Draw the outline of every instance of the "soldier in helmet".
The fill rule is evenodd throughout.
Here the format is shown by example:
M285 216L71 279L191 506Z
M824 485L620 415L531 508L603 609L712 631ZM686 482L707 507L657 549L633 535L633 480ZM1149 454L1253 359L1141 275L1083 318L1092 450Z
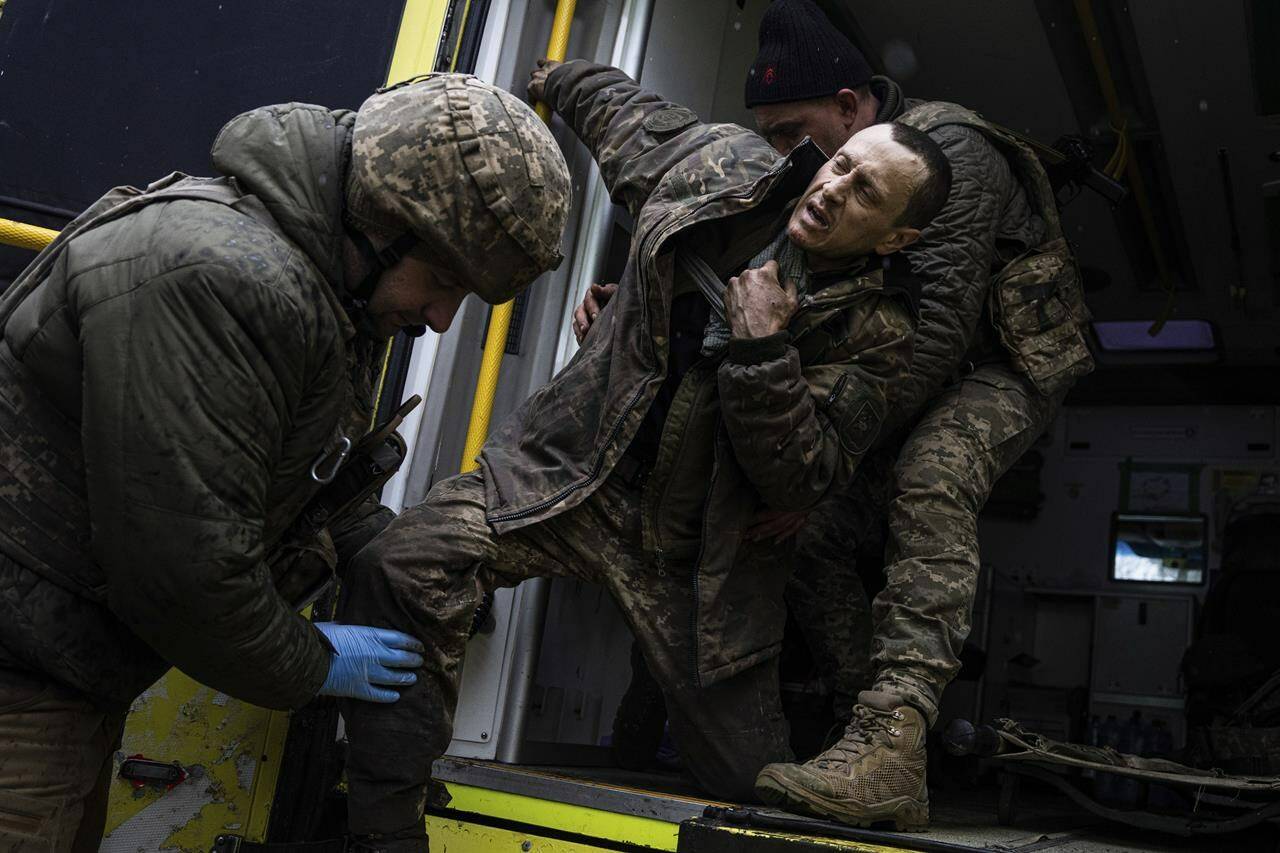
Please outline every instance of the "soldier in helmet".
M420 678L394 706L346 703L350 827L379 852L420 853L426 849L421 812L432 763L449 744L462 655L479 594L533 576L571 576L599 583L609 590L636 635L666 697L675 735L693 776L716 797L748 797L760 766L790 756L777 679L785 575L769 542L746 547L740 534L759 506L806 508L850 478L885 417L894 386L905 374L911 351L914 290L897 250L911 242L945 200L950 175L940 150L919 130L885 125L852 138L830 159L809 144L781 158L758 136L738 126L702 123L692 111L664 100L613 68L577 61L541 65L529 88L530 97L550 103L591 150L613 195L636 220L632 251L618 291L570 364L492 433L481 454L480 470L437 483L422 505L405 511L355 558L347 591L349 619L411 632L427 647Z
M567 166L545 127L520 100L467 76L441 74L372 95L358 112L291 103L252 110L227 123L212 146L218 179L171 175L145 189L115 189L69 225L0 298L0 847L7 851L97 851L112 761L130 702L171 666L220 691L268 708L298 708L320 694L392 704L421 661L421 644L394 630L306 621L297 614L299 573L330 574L391 518L372 501L348 500L359 509L316 528L317 498L327 495L344 456L375 418L372 390L383 342L398 330L444 332L469 292L489 302L508 300L556 262L570 194Z

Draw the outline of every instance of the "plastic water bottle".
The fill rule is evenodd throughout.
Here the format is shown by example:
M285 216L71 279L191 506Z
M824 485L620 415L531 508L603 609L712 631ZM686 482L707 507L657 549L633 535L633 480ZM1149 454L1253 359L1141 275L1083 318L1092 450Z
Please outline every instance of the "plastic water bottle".
M1142 756L1146 748L1144 735L1145 727L1140 711L1134 711L1131 717L1123 726L1120 737L1120 752L1131 755ZM1115 796L1118 804L1127 807L1137 806L1141 791L1141 783L1136 779L1128 777L1117 777Z
M1152 745L1150 751L1153 756L1167 759L1171 758L1174 748L1174 742L1173 735L1164 720L1155 720L1152 724Z
M1174 742L1172 733L1164 720L1154 720L1151 725L1151 736L1149 750L1154 757L1171 760L1174 748ZM1182 797L1173 789L1164 785L1150 785L1148 799L1149 805L1162 809L1177 809L1183 807Z
M1098 746L1118 749L1120 742L1120 725L1114 715L1108 715L1098 730ZM1118 777L1109 773L1099 772L1094 779L1094 798L1101 802L1109 803L1115 799L1116 784Z
M1098 715L1092 715L1089 721L1086 731L1086 744L1092 747L1096 747L1100 745L1100 738L1101 722ZM1082 772L1082 777L1092 779L1096 776L1096 772L1090 768Z

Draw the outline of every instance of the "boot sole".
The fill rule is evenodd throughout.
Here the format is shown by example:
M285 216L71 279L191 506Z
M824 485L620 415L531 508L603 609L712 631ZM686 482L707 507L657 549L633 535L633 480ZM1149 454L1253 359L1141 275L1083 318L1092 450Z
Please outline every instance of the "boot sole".
M833 819L845 824L861 828L869 828L875 823L892 822L897 832L923 832L928 826L928 804L908 797L897 798L877 805L873 808L853 812L845 802L827 798L796 786L772 774L762 773L755 782L755 791L766 803L799 813Z

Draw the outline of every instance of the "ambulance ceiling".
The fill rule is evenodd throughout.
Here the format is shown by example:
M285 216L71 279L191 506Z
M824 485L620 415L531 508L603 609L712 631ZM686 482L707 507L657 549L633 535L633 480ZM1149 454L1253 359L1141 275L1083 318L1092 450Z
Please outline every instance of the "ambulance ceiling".
M1169 317L1211 320L1223 347L1223 366L1188 371L1205 377L1204 388L1269 379L1268 386L1280 385L1271 373L1280 360L1277 296L1280 291L1280 62L1273 47L1280 42L1280 3L1264 0L1211 3L1192 0L818 0L832 18L866 50L881 70L899 80L909 96L955 100L977 109L990 118L1050 143L1067 134L1080 134L1095 144L1099 167L1112 155L1116 144L1097 71L1084 34L1089 6L1130 135L1131 151L1142 177L1154 236L1150 238L1133 195L1115 213L1100 196L1085 190L1065 209L1066 226L1091 283L1090 304L1100 319L1153 319L1165 313L1169 300L1159 269L1176 288Z

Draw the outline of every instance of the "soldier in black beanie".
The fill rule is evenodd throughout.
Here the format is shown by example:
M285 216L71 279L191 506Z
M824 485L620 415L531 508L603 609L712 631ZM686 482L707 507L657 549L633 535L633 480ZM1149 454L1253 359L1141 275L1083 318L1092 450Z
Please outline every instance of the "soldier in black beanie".
M768 8L759 30L759 52L748 73L745 88L746 107L753 110L760 134L780 151L787 152L808 136L828 155L834 154L855 131L876 122L876 103L871 91L872 70L864 56L844 35L834 28L812 0L777 0Z
M835 29L812 0L774 0L761 23L759 52L745 83L746 105L754 110L760 134L783 155L809 137L828 154L847 191L875 195L860 166L838 153L850 137L876 123L899 122L926 132L941 147L954 175L946 203L915 243L902 250L920 287L920 316L910 376L897 388L867 461L846 489L829 494L810 512L761 511L743 539L795 540L787 604L834 692L835 711L849 722L837 744L809 762L768 764L759 774L754 792L769 803L858 825L891 820L900 830L921 829L929 822L924 732L937 721L942 691L959 670L979 571L977 517L995 482L1051 424L1070 385L1093 365L1082 330L1088 316L1045 174L1025 145L963 106L905 99L897 82L874 74L862 53ZM614 753L626 767L651 762L663 728L663 697L636 656L632 683L614 721ZM885 560L886 588L869 604L854 563L860 553ZM599 309L591 294L578 310L583 334Z
M748 74L744 93L763 137L784 154L810 136L825 152L835 154L852 135L877 122L902 122L923 130L939 144L953 169L952 191L942 211L904 253L922 286L913 368L876 440L877 451L845 492L831 495L809 514L762 512L747 538L795 537L795 572L787 591L788 603L818 662L835 687L836 713L851 715L844 735L831 749L805 764L771 764L760 773L755 790L766 802L859 825L892 820L899 829L921 829L928 821L924 731L936 721L941 693L959 669L959 654L967 635L979 565L976 518L994 483L1051 423L1070 384L1093 365L1080 328L1087 316L1076 278L1043 280L1017 295L1052 311L1051 304L1071 306L1052 328L1018 327L1005 312L992 312L994 284L1020 255L1073 267L1046 181L1033 156L969 110L954 104L904 100L897 82L874 74L864 56L810 0L775 0L760 25L758 55ZM886 587L870 606L862 590L853 555L868 552L885 558ZM1033 341L1045 342L1039 367L1025 357ZM877 540L887 518L887 543Z

